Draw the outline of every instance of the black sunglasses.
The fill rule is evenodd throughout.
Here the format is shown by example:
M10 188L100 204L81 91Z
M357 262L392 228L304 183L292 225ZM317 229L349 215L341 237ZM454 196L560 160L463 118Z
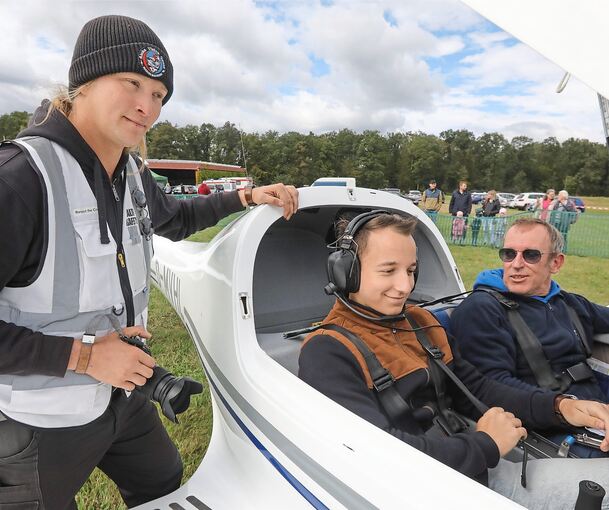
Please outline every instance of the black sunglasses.
M504 262L512 262L516 257L518 253L522 253L523 259L528 263L534 264L539 262L544 254L553 253L551 252L541 252L540 250L534 249L517 250L510 248L503 248L499 249L499 258Z

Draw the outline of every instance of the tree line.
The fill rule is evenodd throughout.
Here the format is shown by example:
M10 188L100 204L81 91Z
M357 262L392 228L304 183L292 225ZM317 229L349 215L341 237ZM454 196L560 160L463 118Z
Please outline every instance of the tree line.
M455 189L459 180L468 180L471 189L494 189L506 192L544 191L548 188L567 189L571 194L609 196L609 153L605 145L582 139L569 138L562 143L552 136L540 142L520 135L509 140L500 133L486 133L477 137L468 130L445 130L437 136L418 132L396 132L384 134L369 130L358 133L348 129L321 134L289 132L242 133L233 123L227 122L221 127L210 124L178 126L165 121L156 124L147 134L148 157L155 158L198 160L245 166L258 185L281 181L299 186L308 185L320 176L351 176L356 178L358 185L371 188L398 187L404 190L425 188L429 179L434 178L445 192ZM0 116L0 139L14 137L27 123L27 112L14 112Z

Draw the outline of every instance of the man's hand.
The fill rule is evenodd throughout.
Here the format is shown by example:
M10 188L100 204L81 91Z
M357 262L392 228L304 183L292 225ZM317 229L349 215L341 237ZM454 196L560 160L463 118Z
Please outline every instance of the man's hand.
M252 200L257 204L269 204L283 208L283 217L288 221L298 209L298 192L294 186L279 183L266 186L252 188ZM239 195L244 206L248 205L247 204L244 197L244 192L240 189Z
M559 412L567 422L574 426L595 428L607 431L609 427L609 407L605 404L599 402L584 400L577 400L565 398L559 402ZM609 451L609 437L606 436L601 444L600 449L605 452Z
M137 386L143 386L152 375L153 369L156 364L154 359L140 349L121 340L116 331L95 339L92 349L89 364L86 370L86 374L100 381L116 387L131 391ZM124 328L123 334L127 336L133 336L137 335L143 338L150 338L151 336L142 325Z
M493 407L486 412L478 421L475 429L480 432L484 432L490 436L496 444L502 457L515 447L519 440L527 437L527 430L522 426L521 420L514 416L514 414L505 411L501 408L497 407Z

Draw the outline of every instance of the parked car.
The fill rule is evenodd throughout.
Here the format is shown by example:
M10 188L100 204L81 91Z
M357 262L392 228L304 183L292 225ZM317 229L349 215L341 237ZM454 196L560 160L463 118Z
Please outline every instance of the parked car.
M528 210L533 208L538 198L542 198L546 195L544 193L536 192L525 192L527 193L522 193L516 196L513 203L514 203L513 207L517 209L524 210Z
M586 209L586 207L584 201L579 197L570 197L570 199L573 203L580 213L584 213Z
M498 192L497 195L500 201L501 208L502 207L510 207L509 203L510 204L516 196L515 194L502 192Z
M408 198L416 205L418 205L420 201L422 195L421 191L417 190L409 190L408 194L405 196Z
M171 193L174 194L197 194L198 191L196 186L192 185L179 185L173 187Z
M472 200L472 204L477 204L481 202L483 200L487 193L486 192L478 191L472 191L471 194Z

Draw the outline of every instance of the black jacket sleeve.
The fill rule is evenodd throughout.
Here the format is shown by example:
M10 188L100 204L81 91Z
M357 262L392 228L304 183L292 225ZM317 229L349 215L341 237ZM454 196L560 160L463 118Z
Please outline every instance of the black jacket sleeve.
M451 366L455 374L476 397L489 407L500 407L511 412L523 421L524 425L536 429L544 429L560 426L560 421L554 412L554 401L557 393L537 388L526 389L513 387L485 376L474 365L462 358L454 341L451 341L451 348L453 355L453 362ZM479 414L473 407L470 401L453 383L451 389L454 408L464 414L478 418Z
M215 225L219 220L232 213L244 210L237 192L219 193L208 195L201 195L189 200L178 200L170 195L164 193L157 185L149 170L145 169L142 175L142 181L147 198L151 218L156 234L177 242L202 229Z
M441 462L469 476L476 477L485 473L487 468L493 468L499 461L499 451L493 440L485 432L461 433L450 437L438 438L412 434L392 426L380 408L378 402L372 392L367 386L360 366L347 348L331 337L318 334L304 345L299 358L299 377L317 390L369 422Z
M0 223L0 290L7 286L23 286L35 274L41 258L42 243L40 240L42 236L41 227L44 220L42 187L37 175L18 148L3 148L0 163L0 218L4 218ZM72 338L43 335L11 323L0 321L0 373L22 375L39 374L63 377L66 371L73 342Z

